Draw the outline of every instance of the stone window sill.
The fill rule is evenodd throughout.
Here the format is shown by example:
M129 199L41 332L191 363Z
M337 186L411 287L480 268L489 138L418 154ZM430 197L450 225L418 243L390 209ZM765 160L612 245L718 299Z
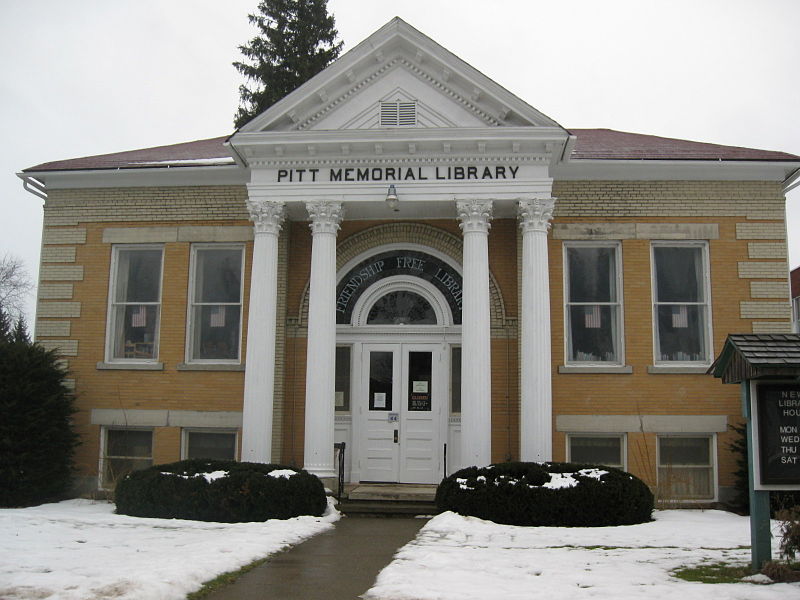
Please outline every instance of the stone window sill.
M179 371L236 371L241 372L245 371L245 365L241 364L221 363L180 363L175 367Z
M162 362L150 362L146 363L126 362L111 363L105 362L99 362L95 365L97 370L141 370L162 371L164 370L164 366Z
M701 365L697 366L689 365L678 366L662 365L649 365L647 369L649 374L706 374L711 365Z
M628 365L560 365L558 368L558 373L563 374L631 374L633 370L632 366Z

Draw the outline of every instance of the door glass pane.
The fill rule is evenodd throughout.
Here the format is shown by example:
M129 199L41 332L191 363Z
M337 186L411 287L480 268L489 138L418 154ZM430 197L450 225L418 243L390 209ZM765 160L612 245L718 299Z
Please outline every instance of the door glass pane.
M351 348L348 346L336 347L335 374L335 411L350 411L350 366Z
M451 351L451 412L457 414L461 412L461 347L454 347Z
M393 356L393 352L379 351L370 352L369 381L369 410L388 411L392 411Z
M437 322L434 310L428 301L418 294L402 290L389 293L380 298L373 306L368 315L367 324L372 325L388 324L392 325L405 324L436 324Z
M409 352L408 389L408 411L432 411L432 379L431 375L432 369L432 352Z

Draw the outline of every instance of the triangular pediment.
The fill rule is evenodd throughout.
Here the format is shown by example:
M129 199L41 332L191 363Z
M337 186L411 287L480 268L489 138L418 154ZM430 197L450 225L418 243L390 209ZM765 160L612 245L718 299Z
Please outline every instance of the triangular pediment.
M296 90L241 128L241 133L360 130L386 127L380 123L381 102L397 101L415 104L416 117L413 127L430 128L560 127L556 122L538 111L399 18L395 18Z

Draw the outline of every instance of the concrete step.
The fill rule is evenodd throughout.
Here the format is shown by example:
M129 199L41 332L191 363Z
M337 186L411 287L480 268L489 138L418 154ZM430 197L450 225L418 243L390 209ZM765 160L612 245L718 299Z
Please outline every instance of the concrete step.
M440 513L434 502L412 502L379 500L365 501L355 500L343 499L337 507L343 514L353 516L380 516L384 517L401 516L406 517L420 515L434 515Z
M434 503L437 485L380 484L359 484L347 492L347 499L354 501L383 501L406 502L421 502Z

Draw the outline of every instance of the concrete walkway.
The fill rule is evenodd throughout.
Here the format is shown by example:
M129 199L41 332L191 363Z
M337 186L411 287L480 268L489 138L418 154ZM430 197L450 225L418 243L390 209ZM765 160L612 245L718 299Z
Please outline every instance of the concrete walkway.
M207 596L208 600L350 600L357 599L371 587L381 569L389 563L397 550L415 537L417 532L428 521L420 518L375 518L343 517L331 531L316 536L282 553L277 554L262 565L245 574L234 583Z

